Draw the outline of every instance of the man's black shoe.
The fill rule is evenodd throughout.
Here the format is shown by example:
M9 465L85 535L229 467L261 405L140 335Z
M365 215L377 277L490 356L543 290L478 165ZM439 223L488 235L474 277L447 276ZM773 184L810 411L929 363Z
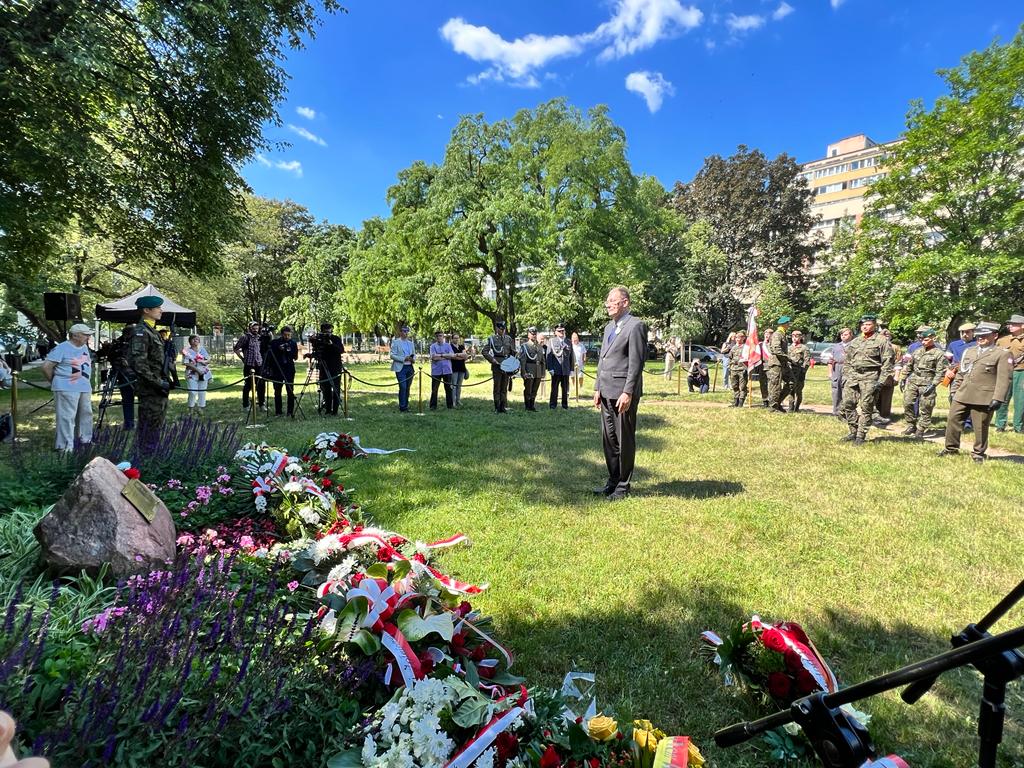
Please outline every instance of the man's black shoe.
M839 442L853 442L856 438L856 434L852 433L840 438Z
M986 458L985 456L972 455L972 460L974 463L978 463L980 464L985 462Z
M943 457L957 455L958 451L951 451L944 449L935 454L939 457Z
M610 496L614 492L615 488L606 486L592 488L592 492L596 495Z
M629 493L627 492L614 492L606 496L606 500L610 502L619 501L624 499L628 497Z
M907 436L911 436L915 434L916 430L916 426L910 424L902 433L902 435Z

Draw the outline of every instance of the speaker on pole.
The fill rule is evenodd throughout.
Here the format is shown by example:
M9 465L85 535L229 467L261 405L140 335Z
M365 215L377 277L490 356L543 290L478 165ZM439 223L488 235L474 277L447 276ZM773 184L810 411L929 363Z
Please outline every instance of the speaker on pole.
M82 320L80 295L72 293L43 293L45 319L59 321L78 321Z

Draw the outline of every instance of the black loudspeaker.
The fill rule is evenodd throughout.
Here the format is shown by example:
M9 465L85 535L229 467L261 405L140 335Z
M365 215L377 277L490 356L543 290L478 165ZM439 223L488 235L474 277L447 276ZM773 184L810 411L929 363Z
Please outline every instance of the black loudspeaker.
M45 319L61 321L81 321L81 298L79 294L67 293L43 293Z

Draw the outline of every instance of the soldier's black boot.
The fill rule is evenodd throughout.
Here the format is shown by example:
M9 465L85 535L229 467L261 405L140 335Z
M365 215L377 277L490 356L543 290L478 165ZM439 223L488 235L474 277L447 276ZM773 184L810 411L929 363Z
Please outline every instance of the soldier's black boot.
M840 442L851 442L857 439L856 433L852 432L847 435L841 438L840 437Z
M905 436L910 436L914 435L917 430L915 424L910 424L901 434Z

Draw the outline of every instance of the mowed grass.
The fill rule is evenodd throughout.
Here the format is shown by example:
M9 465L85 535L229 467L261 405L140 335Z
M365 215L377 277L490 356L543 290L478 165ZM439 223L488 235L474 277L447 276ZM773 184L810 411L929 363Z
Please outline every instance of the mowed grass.
M583 399L568 410L524 412L519 382L509 400L517 410L501 417L491 410L489 382L465 389L461 410L399 415L393 387L379 389L356 383L350 398L350 421L321 419L313 413L314 392L303 401L308 420L289 421L263 416L246 435L297 450L321 429L348 431L373 448L412 447L416 451L344 464L345 482L380 524L423 541L464 531L475 545L444 554L442 567L464 580L491 584L474 603L495 618L499 634L517 654L516 668L533 682L556 685L570 668L597 672L602 709L652 718L667 731L691 735L718 766L761 766L771 762L761 743L720 751L710 739L717 728L764 713L723 686L697 652L702 629L724 631L752 614L801 622L846 685L947 649L949 635L982 615L1021 579L1024 524L1021 465L1007 459L976 466L965 457L938 459L933 444L912 443L875 429L872 442L860 449L836 442L846 427L825 416L720 408L727 394L676 395L676 382L649 375L640 409L635 494L612 505L589 493L605 476L597 413ZM873 717L870 731L882 751L900 753L914 766L974 765L980 676L970 670L947 674L920 704L907 708L894 691L861 704ZM1001 766L1024 765L1024 698L1018 683L1010 691ZM237 390L211 394L210 417L243 423ZM21 432L33 443L52 441L52 411L47 409L28 419ZM806 390L808 402L828 402L828 384L816 368ZM390 384L394 379L385 366L365 365L355 373L368 382ZM993 446L1024 454L1024 438L993 434ZM999 627L1020 625L1024 609L1016 608ZM468 384L480 383L490 374L478 364ZM176 394L171 413L182 409L184 396ZM221 383L237 378L222 370Z

